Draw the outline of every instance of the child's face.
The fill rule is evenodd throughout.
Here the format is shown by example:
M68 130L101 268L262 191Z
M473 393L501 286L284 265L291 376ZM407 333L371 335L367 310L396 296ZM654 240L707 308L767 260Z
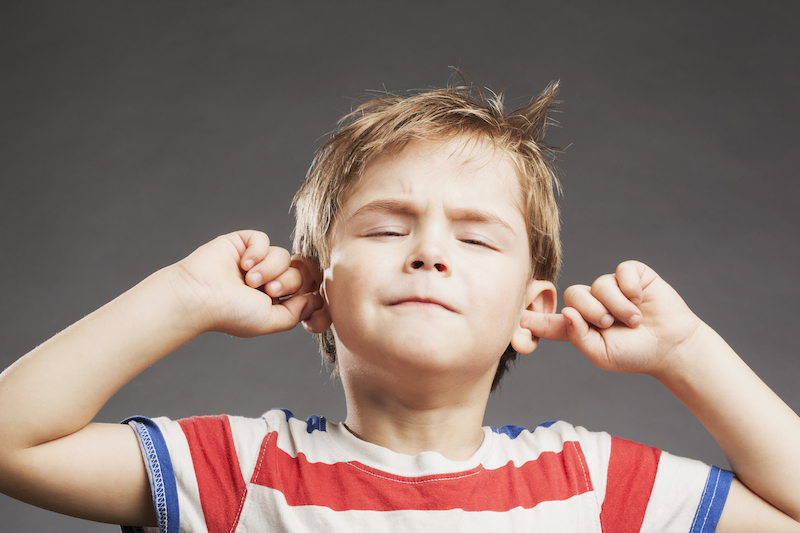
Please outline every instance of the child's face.
M337 339L337 359L344 377L347 364L376 364L385 371L416 371L489 374L491 380L498 361L519 324L526 302L530 263L526 223L521 212L522 194L515 170L502 154L486 143L459 140L439 143L410 143L399 153L385 153L368 165L362 177L348 193L332 229L330 263L324 274L323 289Z

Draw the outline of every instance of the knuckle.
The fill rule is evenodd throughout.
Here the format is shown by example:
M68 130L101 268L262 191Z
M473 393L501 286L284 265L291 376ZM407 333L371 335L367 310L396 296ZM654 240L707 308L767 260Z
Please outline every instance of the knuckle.
M596 296L607 293L609 290L616 282L614 275L607 274L599 277L595 280L591 287L591 294Z
M269 238L267 234L261 231L257 230L252 230L251 235L250 233L250 238L260 242L261 243L269 243Z
M579 290L577 286L574 285L569 287L564 291L564 298L569 300L573 299L578 291Z
M273 247L275 246L269 248L268 253L270 260L276 264L285 265L289 265L291 261L290 253L285 249L281 247Z
M573 285L564 290L564 300L566 304L570 306L574 304L580 300L590 289L588 286L582 285Z

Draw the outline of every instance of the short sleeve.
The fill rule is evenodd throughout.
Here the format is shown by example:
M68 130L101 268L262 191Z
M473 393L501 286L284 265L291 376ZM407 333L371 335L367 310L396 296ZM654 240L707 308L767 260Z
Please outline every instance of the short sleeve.
M132 417L122 422L129 425L136 433L148 475L153 499L153 505L156 512L159 528L122 526L122 532L127 533L179 533L180 527L180 514L175 475L168 447L163 434L156 423L146 417Z
M137 434L150 481L154 505L158 518L159 529L123 528L125 532L161 533L233 531L238 523L247 492L247 484L252 474L260 445L267 431L265 420L220 415L188 418L175 421L165 418L150 419L137 417L125 420Z
M608 460L606 489L601 514L601 520L604 531L653 533L660 532L670 532L713 533L723 509L732 478L731 473L698 461L675 456L657 449L612 436L610 455Z

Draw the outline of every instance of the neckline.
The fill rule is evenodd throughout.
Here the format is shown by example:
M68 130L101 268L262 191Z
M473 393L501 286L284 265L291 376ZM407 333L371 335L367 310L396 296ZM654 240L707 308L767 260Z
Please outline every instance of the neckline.
M438 452L428 451L413 456L396 452L382 446L365 441L357 437L342 423L334 423L327 421L325 434L331 450L341 462L357 462L374 469L400 476L413 477L440 474L448 474L469 471L479 467L494 445L495 436L489 427L481 427L485 437L477 451L468 459L461 461L448 459Z

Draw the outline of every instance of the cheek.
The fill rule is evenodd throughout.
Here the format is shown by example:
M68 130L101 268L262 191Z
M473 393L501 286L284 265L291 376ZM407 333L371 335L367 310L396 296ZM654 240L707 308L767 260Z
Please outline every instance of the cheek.
M363 312L362 306L369 292L368 279L357 270L352 269L353 263L337 261L323 272L323 287L325 291L325 299L335 327L340 333Z
M496 279L495 283L491 284L491 292L485 296L485 305L489 306L490 316L496 317L498 326L502 326L505 331L512 332L518 325L522 314L528 278L527 271L520 275L510 275Z

